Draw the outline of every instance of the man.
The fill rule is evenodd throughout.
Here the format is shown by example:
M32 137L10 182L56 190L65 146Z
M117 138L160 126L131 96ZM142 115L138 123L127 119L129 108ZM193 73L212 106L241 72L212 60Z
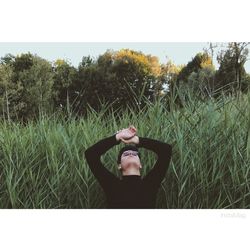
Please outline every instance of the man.
M155 208L157 192L164 177L171 158L172 148L169 144L157 140L136 136L137 129L132 124L129 128L123 129L111 136L101 140L86 150L85 155L88 165L102 187L106 195L107 199L108 208ZM100 159L102 155L115 145L118 145L121 141L128 145L127 145L120 150L117 161L118 167L122 173L122 179L118 178L105 168ZM141 178L140 171L142 167L138 148L142 147L151 150L157 154L158 158L154 166L144 178Z

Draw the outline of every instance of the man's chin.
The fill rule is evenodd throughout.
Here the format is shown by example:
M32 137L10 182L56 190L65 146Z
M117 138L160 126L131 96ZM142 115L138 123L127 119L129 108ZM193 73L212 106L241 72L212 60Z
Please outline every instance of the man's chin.
M139 167L139 166L137 162L132 161L128 163L127 166L128 167Z

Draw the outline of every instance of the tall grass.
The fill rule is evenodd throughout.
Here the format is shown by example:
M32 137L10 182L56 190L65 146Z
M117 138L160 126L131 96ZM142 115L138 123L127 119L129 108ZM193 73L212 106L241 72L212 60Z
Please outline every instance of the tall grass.
M5 121L0 121L0 208L104 208L106 204L103 191L93 176L84 157L84 150L101 139L110 136L116 131L131 124L137 127L139 136L153 138L167 142L173 146L173 154L168 171L159 191L157 199L157 208L250 208L250 93L244 95L240 94L236 97L224 96L216 100L212 98L204 102L195 98L192 94L185 95L184 107L178 109L172 100L169 107L161 100L157 100L153 105L149 103L137 113L128 108L122 112L112 111L107 114L105 105L99 113L89 109L87 117L80 119L71 118L66 120L57 116L41 116L38 121L29 122L26 126L16 123ZM107 168L119 177L119 172L116 165L116 157L119 150L122 146L122 142L119 146L114 147L103 156L102 160ZM142 176L146 174L156 161L156 156L151 152L141 148L143 169Z

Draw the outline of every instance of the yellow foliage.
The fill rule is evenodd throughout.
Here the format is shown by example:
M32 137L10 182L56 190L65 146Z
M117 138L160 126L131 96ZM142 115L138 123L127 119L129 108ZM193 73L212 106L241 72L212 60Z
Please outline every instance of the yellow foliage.
M210 67L213 65L212 58L210 57L209 56L206 60L202 61L201 66L201 68L205 68Z
M179 73L185 66L184 64L178 65L176 65L170 60L169 59L165 65L162 65L162 73L173 74L178 75Z
M63 65L68 63L64 60L62 59L57 59L54 64L55 64L56 67L62 66Z
M139 51L139 52L128 49L124 49L124 48L118 51L113 54L113 59L114 61L118 60L122 60L125 64L129 64L130 63L135 64L140 67L141 67L145 70L150 72L155 75L159 75L161 73L161 69L158 58L156 56L146 55Z

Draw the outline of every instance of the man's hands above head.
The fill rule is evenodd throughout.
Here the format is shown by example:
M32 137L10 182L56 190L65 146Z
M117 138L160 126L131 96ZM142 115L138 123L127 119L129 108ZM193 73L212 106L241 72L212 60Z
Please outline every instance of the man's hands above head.
M139 144L139 138L136 134L135 136L129 139L120 139L126 144Z
M135 143L135 144L139 143L139 139L138 136L136 136L137 129L132 125L130 125L129 128L124 128L121 130L117 132L116 136L116 140L118 141L120 140L124 142L125 144L130 143Z

